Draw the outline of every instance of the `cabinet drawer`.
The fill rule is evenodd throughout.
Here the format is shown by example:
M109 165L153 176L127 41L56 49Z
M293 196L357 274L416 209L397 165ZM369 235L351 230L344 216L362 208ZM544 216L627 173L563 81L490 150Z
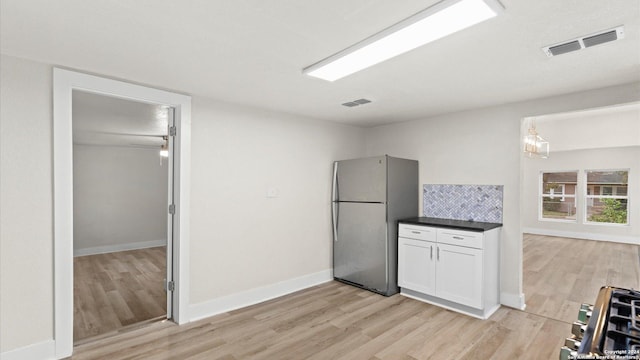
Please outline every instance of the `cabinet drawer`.
M427 227L414 225L403 224L399 224L398 236L408 238L427 241L436 241L436 228Z
M467 247L481 249L483 249L483 233L449 229L437 229L437 235L438 243L442 243L447 244Z

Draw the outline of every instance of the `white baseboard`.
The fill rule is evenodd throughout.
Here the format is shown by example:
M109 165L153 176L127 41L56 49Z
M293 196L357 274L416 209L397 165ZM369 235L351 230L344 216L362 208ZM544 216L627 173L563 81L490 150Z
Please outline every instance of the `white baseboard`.
M604 241L637 245L640 245L640 237L634 236L607 235L605 234L578 232L536 228L522 228L523 233L527 233L539 235L554 236L572 238L591 240Z
M32 360L36 359L43 360L55 359L55 340L46 340L48 341L41 342L5 352L0 353L0 360Z
M332 270L330 269L315 273L245 291L225 296L201 303L196 304L189 306L189 313L190 321L194 321L262 302L313 286L333 280Z
M80 256L101 254L108 253L131 250L141 249L154 247L165 246L167 242L165 238L161 240L155 240L140 242L129 243L119 244L100 246L88 248L78 249L74 249L74 257Z
M524 311L526 307L524 294L516 295L518 294L504 293L504 292L500 294L500 300L501 304L506 306Z

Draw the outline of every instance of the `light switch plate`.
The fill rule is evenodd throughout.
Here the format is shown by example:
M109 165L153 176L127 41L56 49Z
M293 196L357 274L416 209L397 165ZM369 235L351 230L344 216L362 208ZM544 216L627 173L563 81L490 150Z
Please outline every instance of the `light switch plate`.
M269 198L275 198L279 196L279 192L277 188L273 187L271 187L267 189L267 192L266 197Z

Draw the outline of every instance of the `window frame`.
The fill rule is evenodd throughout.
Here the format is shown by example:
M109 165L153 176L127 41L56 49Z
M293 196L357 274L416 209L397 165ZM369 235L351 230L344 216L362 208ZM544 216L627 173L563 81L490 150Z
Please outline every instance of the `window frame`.
M548 222L577 223L578 221L578 212L580 208L578 201L579 199L578 194L580 174L580 170L544 170L539 172L538 187L538 220ZM544 175L553 173L575 173L576 177L575 189L574 194L566 194L566 183L559 184L562 188L562 193L552 194L544 194ZM544 198L554 199L555 198L560 198L560 202L565 202L567 197L574 199L574 212L575 218L573 219L554 218L544 217Z

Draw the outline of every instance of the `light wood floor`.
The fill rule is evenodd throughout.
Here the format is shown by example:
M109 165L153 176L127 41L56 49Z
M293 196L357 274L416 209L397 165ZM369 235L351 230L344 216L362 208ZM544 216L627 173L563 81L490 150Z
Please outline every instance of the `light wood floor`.
M561 345L570 332L570 324L503 307L488 320L483 321L397 295L388 298L336 282L330 282L264 303L181 326L165 322L96 342L76 347L73 359L294 359L536 359L556 359Z
M609 285L630 288L640 289L640 262L638 245L625 244L525 234L523 241L523 286L526 297L526 311L532 313L568 322L576 321L577 311L581 303L593 303L601 286Z
M557 359L560 347L568 336L580 303L594 300L599 287L607 283L623 286L638 287L639 270L623 271L621 266L638 266L637 247L606 243L577 243L572 239L526 236L524 246L526 312L502 307L489 319L483 321L397 295L388 298L336 282L327 283L263 303L181 326L167 321L75 347L73 359L313 359L536 359ZM596 260L584 261L577 248L588 254L602 255ZM573 294L563 290L567 288L577 292Z
M130 325L159 317L166 316L166 295L163 285L163 280L166 275L166 252L165 247L152 248L78 257L74 257L74 343L79 343L89 338L113 332Z

